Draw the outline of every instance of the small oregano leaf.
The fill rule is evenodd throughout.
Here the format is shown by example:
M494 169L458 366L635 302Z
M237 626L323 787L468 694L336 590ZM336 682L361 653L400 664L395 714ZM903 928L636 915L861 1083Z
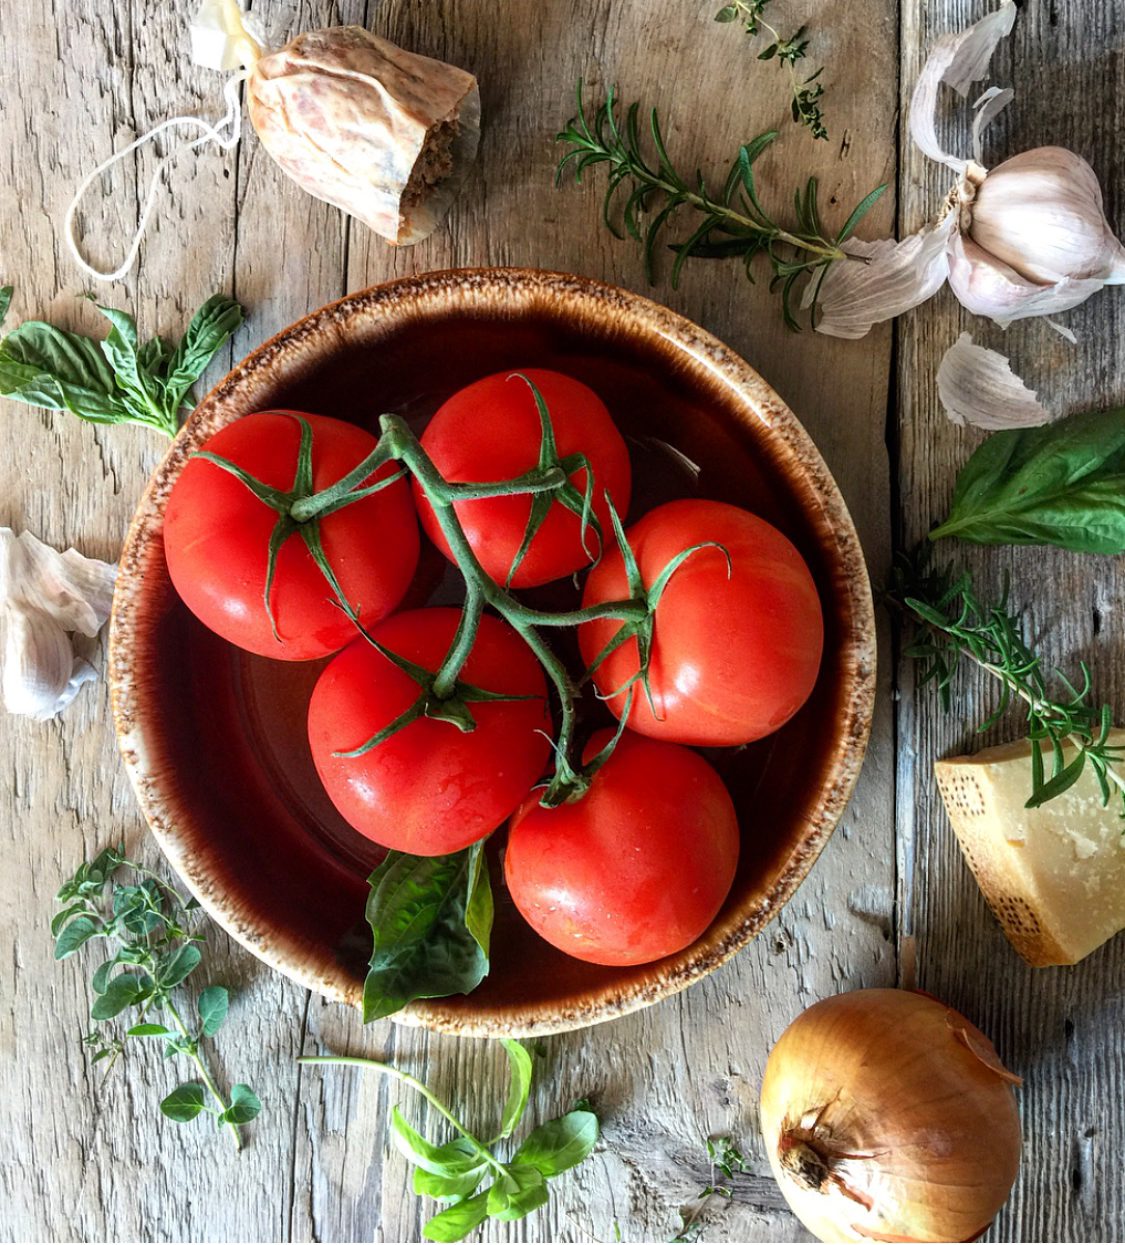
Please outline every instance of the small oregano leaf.
M197 1083L188 1083L180 1086L161 1101L160 1109L166 1117L176 1122L188 1122L197 1117L204 1108L205 1098L204 1087Z
M244 1125L255 1119L261 1111L261 1100L247 1084L237 1083L231 1088L230 1105L216 1118L220 1124Z
M221 985L214 985L206 988L201 992L197 1004L198 1013L201 1023L201 1033L209 1037L214 1036L222 1026L227 1016L229 1008L229 991Z

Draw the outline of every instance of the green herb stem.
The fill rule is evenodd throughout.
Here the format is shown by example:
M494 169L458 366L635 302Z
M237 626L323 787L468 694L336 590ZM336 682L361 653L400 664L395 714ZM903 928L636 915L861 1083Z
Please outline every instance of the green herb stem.
M476 1153L501 1176L508 1176L508 1168L497 1160L491 1153L472 1133L467 1130L446 1105L422 1082L415 1077L390 1064L366 1058L353 1056L300 1056L296 1062L305 1065L332 1065L353 1066L376 1071L408 1086L424 1098L431 1107L470 1143Z
M203 1084L217 1104L220 1115L228 1110L228 1105L218 1089L207 1065L199 1053L197 1040L185 1023L178 1009L167 995L159 1001L172 1017L185 1042L184 1049L196 1066ZM242 1151L242 1143L239 1125L229 1120L224 1122L231 1130L236 1150Z

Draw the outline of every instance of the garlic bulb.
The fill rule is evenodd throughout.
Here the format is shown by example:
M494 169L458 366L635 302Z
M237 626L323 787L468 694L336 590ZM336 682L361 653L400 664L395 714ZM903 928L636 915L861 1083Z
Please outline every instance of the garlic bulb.
M82 684L96 677L91 665L74 654L69 631L94 637L106 621L110 612L116 566L80 555L72 548L61 554L26 531L17 536L10 528L0 528L0 632L3 638L2 693L6 710L44 720L58 714L74 697Z
M1010 32L1017 13L1013 0L1004 0L1000 7L967 30L938 40L927 59L912 98L909 126L914 142L928 156L958 173L939 221L900 243L862 243L846 249L866 260L865 265L842 261L828 270L817 295L819 332L853 338L929 298L939 286L931 247L917 247L912 269L904 275L903 262L913 238L944 242L940 263L956 296L971 312L990 318L1003 327L1025 317L1051 315L1074 307L1108 284L1125 283L1125 251L1104 216L1101 190L1091 166L1079 156L1059 147L1042 147L1016 155L990 171L980 164L982 139L987 126L1012 99L1012 91L989 88L976 102L971 158L945 152L938 141L935 124L939 86L944 83L965 96L973 82L984 76L998 41Z
M1101 189L1091 166L1079 156L1060 147L1042 147L1013 156L988 173L977 189L969 211L968 235L983 250L1034 283L1051 284L1064 279L1095 279L1110 283L1125 283L1125 249L1113 234L1104 216Z

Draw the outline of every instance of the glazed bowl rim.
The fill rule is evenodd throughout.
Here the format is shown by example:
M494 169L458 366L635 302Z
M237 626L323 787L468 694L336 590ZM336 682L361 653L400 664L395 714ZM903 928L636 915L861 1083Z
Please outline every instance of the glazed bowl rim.
M161 540L163 510L172 481L202 440L243 413L224 410L256 374L289 364L299 372L301 346L319 335L330 342L340 323L355 315L402 317L403 303L418 308L423 319L433 319L439 307L457 312L459 299L482 300L488 293L555 301L554 315L565 300L587 301L602 317L627 315L632 339L658 336L710 372L769 430L770 455L789 463L789 483L803 485L802 509L815 499L821 511L814 525L838 587L845 584L849 597L839 682L846 685L841 720L825 766L818 808L761 902L717 920L695 944L630 983L590 988L574 1005L540 1003L477 1014L439 999L413 1002L393 1019L463 1036L535 1036L574 1029L620 1017L666 998L714 971L750 942L787 903L815 862L846 808L862 766L873 718L876 671L875 613L864 556L848 509L816 446L791 410L757 371L715 337L682 316L645 297L595 279L541 269L500 267L452 269L395 279L339 298L295 321L248 354L201 401L184 424L146 486L125 538L111 620L108 672L115 729L126 769L148 826L176 872L212 918L238 942L289 979L336 1001L356 1004L359 991L340 969L328 973L292 958L296 948L248 928L206 872L194 867L190 848L177 826L177 795L164 790L149 764L149 730L158 736L160 723L149 718L132 656L146 621L142 569L152 540Z

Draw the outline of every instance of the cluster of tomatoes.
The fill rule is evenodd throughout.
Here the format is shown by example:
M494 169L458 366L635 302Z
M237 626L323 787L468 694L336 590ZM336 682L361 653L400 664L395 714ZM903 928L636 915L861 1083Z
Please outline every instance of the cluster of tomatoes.
M315 766L336 809L358 832L389 848L422 856L462 850L509 822L503 870L516 907L540 935L570 955L600 964L642 964L684 949L710 925L732 886L741 840L732 801L716 771L689 746L741 746L780 728L808 698L817 677L823 645L823 619L813 578L797 550L779 531L747 510L702 499L659 505L624 532L627 550L613 539L615 513L626 514L631 488L629 451L604 404L588 386L554 371L488 376L458 392L437 411L420 444L445 482L465 484L524 477L542 461L543 425L537 393L546 406L558 462L583 462L570 479L591 510L524 493L435 502L416 478L393 478L399 465L386 462L365 482L362 497L304 522L288 514L297 481L318 493L352 473L376 450L377 438L354 425L312 414L271 410L246 416L216 434L182 472L167 503L164 535L169 574L184 602L203 623L238 647L286 661L328 658L308 705L308 735ZM477 565L461 568L471 589L476 575L515 593L587 570L580 610L621 601L645 603L644 621L590 616L578 626L579 649L597 693L626 728L608 759L566 799L544 807L540 785L552 759L552 709L545 671L516 626L486 610L457 678L438 696L432 683L459 631L461 610L436 607L395 612L413 580L419 555L419 529L454 561L440 506L450 506ZM614 733L606 729L588 740L582 763L598 755ZM604 538L590 545L594 518Z

